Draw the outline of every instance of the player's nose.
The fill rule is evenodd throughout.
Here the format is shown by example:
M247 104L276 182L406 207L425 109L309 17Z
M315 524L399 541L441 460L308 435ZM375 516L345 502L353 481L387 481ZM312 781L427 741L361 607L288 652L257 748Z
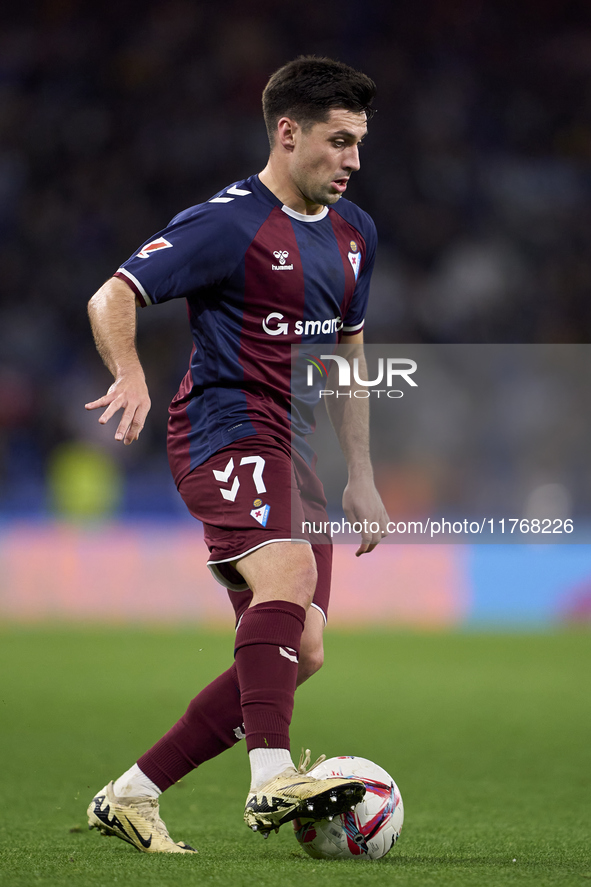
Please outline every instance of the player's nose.
M356 145L351 145L346 151L343 156L343 164L344 168L352 172L356 171L360 169L360 161L359 150Z

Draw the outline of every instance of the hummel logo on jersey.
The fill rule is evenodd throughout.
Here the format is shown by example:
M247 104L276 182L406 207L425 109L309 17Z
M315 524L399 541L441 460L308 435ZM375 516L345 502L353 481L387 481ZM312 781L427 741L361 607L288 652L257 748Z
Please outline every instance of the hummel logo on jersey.
M236 196L249 196L252 192L244 189L240 189L235 186L233 186L227 189L226 194L235 195L230 197L226 196L213 198L208 202L213 203L226 203L230 202L234 200Z
M299 660L298 659L297 652L295 649L283 646L279 646L279 651L280 655L297 664Z
M272 264L272 270L276 271L279 270L293 270L293 264L286 265L286 261L289 255L289 252L285 250L277 250L273 252L273 256L279 261L279 265Z
M174 245L165 238L161 237L147 244L138 252L137 257L144 259L149 257L152 253L163 249L170 248Z

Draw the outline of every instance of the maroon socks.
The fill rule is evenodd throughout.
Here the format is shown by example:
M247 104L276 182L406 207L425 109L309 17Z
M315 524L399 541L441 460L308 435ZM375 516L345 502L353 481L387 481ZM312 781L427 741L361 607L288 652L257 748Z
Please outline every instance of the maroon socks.
M306 615L303 607L287 601L272 601L258 604L248 609L242 617L236 635L235 660L240 688L242 710L248 752L255 748L278 748L289 749L289 726L291 721L297 678L299 649Z
M236 634L235 664L203 690L193 699L183 717L149 750L137 762L142 772L163 791L199 765L230 747L244 735L242 728L244 723L248 750L255 748L289 748L289 730L297 678L299 649L305 618L305 608L287 601L270 601L250 607L243 615Z
M161 790L165 790L204 762L216 756L243 738L243 720L240 702L240 694L235 664L204 689L192 700L183 716L161 739L138 760L138 766Z

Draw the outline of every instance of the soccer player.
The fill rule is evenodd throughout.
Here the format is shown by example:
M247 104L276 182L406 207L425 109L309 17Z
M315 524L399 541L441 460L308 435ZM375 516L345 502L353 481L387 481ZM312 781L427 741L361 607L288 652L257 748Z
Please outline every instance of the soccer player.
M187 300L193 344L189 370L169 408L168 451L174 480L191 513L203 522L211 571L228 590L237 618L234 665L194 698L182 718L126 772L96 795L88 807L89 825L147 852L195 852L186 843L173 841L159 815L159 795L188 772L245 737L252 771L244 818L248 826L264 835L300 815L318 819L342 812L363 798L364 785L356 780L314 778L306 772L309 754L296 770L290 755L289 732L295 688L323 664L322 636L328 607L332 548L329 539L306 536L303 523L326 520L325 501L306 436L313 429L312 392L295 397L291 390L291 347L330 351L342 340L362 354L363 327L376 243L375 227L368 215L343 198L351 174L359 168L359 146L365 135L376 85L366 75L330 58L300 57L273 73L263 93L263 110L272 150L263 172L228 187L206 202L178 214L165 229L143 245L89 301L89 314L98 350L115 379L106 395L87 405L87 409L105 408L98 422L104 424L123 409L115 437L128 446L139 437L151 404L135 345L135 308L178 298ZM367 400L342 396L329 411L350 470L342 504L348 518L381 527L362 536L357 555L371 551L381 539L388 517L374 485L369 455Z

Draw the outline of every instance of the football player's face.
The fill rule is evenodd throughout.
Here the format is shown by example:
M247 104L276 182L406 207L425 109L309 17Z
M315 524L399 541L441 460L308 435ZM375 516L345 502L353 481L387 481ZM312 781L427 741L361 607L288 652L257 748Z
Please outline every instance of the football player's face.
M341 109L332 109L326 122L316 123L306 130L297 127L294 133L294 144L290 169L293 185L308 206L317 205L330 205L336 203L345 191L351 174L360 168L359 147L367 131L365 112L354 112Z

